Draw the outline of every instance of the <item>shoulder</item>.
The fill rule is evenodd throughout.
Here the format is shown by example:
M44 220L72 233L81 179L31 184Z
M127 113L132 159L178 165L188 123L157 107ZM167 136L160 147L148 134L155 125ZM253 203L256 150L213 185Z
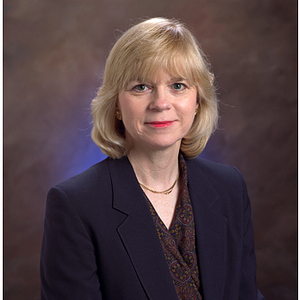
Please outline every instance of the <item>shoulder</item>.
M98 185L105 185L105 183L109 177L108 172L107 159L106 159L96 164L95 164L83 172L72 177L56 185L55 187L62 190L67 193L73 192L76 193L91 189L91 187L95 187Z
M104 195L109 193L111 189L111 172L110 174L111 165L120 170L122 170L122 161L125 159L116 160L109 158L107 158L102 161L92 166L83 172L68 179L56 185L54 188L63 191L68 197L72 198L76 198L94 194L99 196L100 195Z
M216 178L230 178L241 179L241 174L236 167L231 166L211 161L201 158L197 157L197 158L190 160L186 160L187 168L191 170L191 172L199 173L204 173L207 177Z
M51 188L48 193L47 200L47 210L51 215L55 211L59 210L64 211L65 214L72 212L80 216L84 220L94 220L96 221L100 213L103 218L107 218L112 207L113 191L111 169L113 168L117 169L120 173L125 174L122 170L123 159L119 160L114 160L110 158L106 158L106 159L92 166L85 171L62 182Z
M237 191L237 189L242 191L246 189L245 181L242 175L239 170L235 167L211 161L199 157L191 160L186 160L186 163L189 177L195 179L201 180L206 179L216 190L229 190L231 189Z

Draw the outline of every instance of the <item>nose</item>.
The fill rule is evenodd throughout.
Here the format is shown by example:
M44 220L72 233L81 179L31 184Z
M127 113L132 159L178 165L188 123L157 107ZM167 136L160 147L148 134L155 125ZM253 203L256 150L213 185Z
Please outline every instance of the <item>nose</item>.
M169 100L169 96L165 88L161 87L162 88L157 88L152 95L150 106L149 106L151 110L161 111L170 109L171 105L170 101Z

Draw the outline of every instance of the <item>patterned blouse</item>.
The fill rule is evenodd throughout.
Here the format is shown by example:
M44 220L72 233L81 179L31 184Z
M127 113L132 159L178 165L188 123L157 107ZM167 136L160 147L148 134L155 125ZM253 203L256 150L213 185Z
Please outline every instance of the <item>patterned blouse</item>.
M180 157L180 174L181 192L177 202L173 222L168 230L158 215L148 198L147 199L151 214L153 218L169 269L179 300L202 300L199 290L200 286L199 274L195 244L195 231L193 211L187 185L187 173L185 161L182 155Z

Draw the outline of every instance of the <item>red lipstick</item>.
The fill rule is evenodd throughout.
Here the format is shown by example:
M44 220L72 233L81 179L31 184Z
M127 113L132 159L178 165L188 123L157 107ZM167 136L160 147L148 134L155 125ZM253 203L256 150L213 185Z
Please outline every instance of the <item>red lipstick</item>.
M145 124L148 124L156 128L165 128L170 126L171 124L172 126L173 121L157 121L153 122L149 122Z

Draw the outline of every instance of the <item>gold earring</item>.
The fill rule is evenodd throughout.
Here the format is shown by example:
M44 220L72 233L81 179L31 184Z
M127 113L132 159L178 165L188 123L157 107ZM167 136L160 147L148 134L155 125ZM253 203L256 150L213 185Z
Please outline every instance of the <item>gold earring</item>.
M198 111L198 109L195 110L195 115L197 115Z
M116 111L116 117L118 120L122 120L122 116L120 112L118 111Z

